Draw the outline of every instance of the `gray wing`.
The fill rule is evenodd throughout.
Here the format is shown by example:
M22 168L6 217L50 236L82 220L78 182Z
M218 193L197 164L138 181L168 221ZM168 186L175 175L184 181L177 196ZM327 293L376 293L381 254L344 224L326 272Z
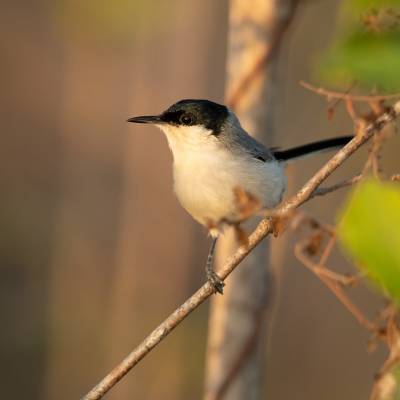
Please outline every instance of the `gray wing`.
M233 153L244 153L249 156L253 158L257 159L261 161L270 161L275 160L272 151L259 142L254 138L249 135L239 124L232 123L227 125L221 132L218 136L219 140L230 149Z

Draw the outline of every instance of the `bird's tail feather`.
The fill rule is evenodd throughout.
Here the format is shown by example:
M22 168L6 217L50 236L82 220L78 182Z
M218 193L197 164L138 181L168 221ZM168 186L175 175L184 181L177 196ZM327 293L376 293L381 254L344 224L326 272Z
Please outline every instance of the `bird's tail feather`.
M343 137L338 137L315 142L285 150L278 150L280 149L273 150L274 157L280 161L290 161L308 156L313 154L338 148L342 147L348 143L354 136L341 136Z

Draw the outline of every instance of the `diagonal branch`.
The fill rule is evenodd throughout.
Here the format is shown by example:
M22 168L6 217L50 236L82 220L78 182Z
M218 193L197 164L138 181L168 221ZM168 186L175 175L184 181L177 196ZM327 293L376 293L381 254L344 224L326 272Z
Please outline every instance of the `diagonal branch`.
M194 310L214 293L212 286L207 282L195 293L179 307L138 345L132 352L98 383L82 400L96 400L101 398L143 358ZM287 216L295 209L310 199L315 191L325 179L329 176L364 143L400 114L400 101L398 101L355 137L332 157L295 195L280 205L276 210L275 215L280 216ZM268 235L273 232L273 224L270 219L263 219L249 237L247 247L241 246L228 260L219 273L219 275L223 281L253 249Z

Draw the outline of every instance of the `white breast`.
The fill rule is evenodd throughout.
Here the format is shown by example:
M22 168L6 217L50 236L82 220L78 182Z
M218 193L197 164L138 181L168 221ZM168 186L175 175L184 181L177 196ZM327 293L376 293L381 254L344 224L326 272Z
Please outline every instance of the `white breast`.
M217 224L222 220L234 221L238 219L237 201L234 194L234 189L238 187L249 193L258 199L264 208L272 208L280 202L286 186L286 181L282 167L278 162L263 162L250 157L240 157L230 152L218 142L219 139L211 135L210 132L199 126L187 127L169 127L160 126L166 134L170 146L174 156L174 189L181 204L198 222L206 226Z

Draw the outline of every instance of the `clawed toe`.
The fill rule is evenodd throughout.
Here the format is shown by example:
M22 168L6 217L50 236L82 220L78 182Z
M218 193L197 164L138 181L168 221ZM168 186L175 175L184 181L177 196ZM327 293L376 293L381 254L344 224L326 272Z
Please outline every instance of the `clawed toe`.
M225 284L214 271L209 272L211 273L207 273L207 278L208 280L214 288L216 293L217 292L223 295L223 289L225 285Z

